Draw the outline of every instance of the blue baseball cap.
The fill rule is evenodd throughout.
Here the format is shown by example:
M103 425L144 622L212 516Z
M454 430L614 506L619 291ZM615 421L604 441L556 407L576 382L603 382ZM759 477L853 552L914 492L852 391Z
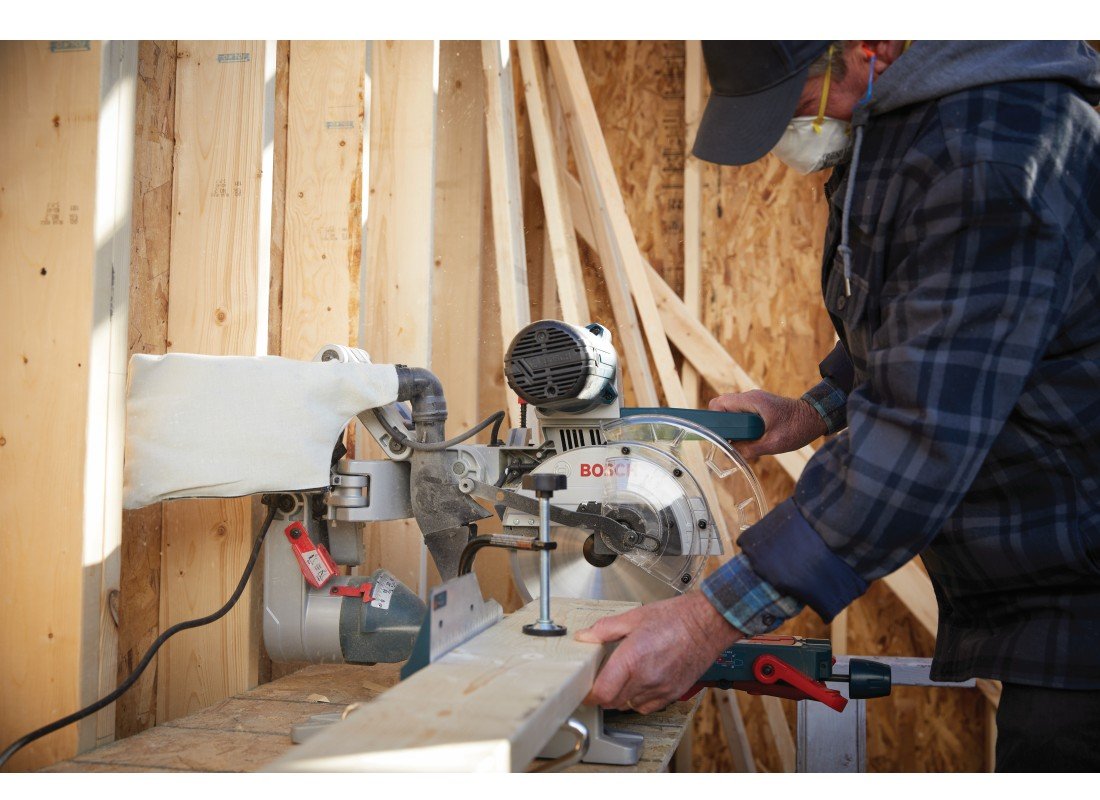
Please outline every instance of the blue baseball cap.
M727 165L744 165L762 158L776 145L793 116L806 81L810 65L829 48L830 41L703 41L702 48L711 87L711 93L698 128L693 150L695 156L706 161Z

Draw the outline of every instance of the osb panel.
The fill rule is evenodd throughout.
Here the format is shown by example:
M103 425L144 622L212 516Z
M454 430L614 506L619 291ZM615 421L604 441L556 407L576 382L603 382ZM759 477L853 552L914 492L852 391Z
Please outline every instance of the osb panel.
M577 48L634 232L643 254L678 292L682 289L683 261L682 231L683 221L684 98L683 94L684 44L678 41L577 41ZM610 328L615 340L618 333L599 263L595 253L581 241L579 250L593 319ZM629 369L623 382L626 405L635 404Z

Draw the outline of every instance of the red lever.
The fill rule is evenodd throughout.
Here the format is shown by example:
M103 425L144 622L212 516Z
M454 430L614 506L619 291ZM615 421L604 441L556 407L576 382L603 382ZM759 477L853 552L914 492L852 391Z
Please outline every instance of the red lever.
M305 580L315 588L322 588L337 572L337 567L324 545L320 543L316 545L310 540L307 530L301 522L294 522L286 527L284 533L294 553Z
M351 597L362 596L362 603L369 603L374 599L373 594L373 583L365 583L357 585L335 585L330 588L330 594L336 596L346 596Z
M843 711L847 704L847 699L838 691L830 689L822 682L813 680L781 660L769 654L765 654L758 657L753 663L753 674L758 682L770 686L772 691L764 690L768 694L791 697L792 693L778 693L787 687L777 686L777 682L782 681L797 691L793 699L811 699L821 702L839 712Z

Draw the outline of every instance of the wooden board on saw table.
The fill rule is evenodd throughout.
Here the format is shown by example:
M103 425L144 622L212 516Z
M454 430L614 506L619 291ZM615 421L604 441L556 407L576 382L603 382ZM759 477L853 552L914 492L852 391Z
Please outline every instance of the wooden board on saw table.
M568 635L557 637L524 636L522 626L537 619L537 603L532 603L459 646L375 700L353 711L348 717L273 763L269 769L282 771L523 771L583 699L591 687L606 647L574 640L572 634L602 617L626 611L638 604L603 601L554 599L552 609L553 620L568 627Z

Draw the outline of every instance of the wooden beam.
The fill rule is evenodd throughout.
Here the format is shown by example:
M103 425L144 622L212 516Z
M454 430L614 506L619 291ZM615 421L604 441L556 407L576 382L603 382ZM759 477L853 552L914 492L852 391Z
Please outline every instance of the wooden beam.
M662 322L646 274L645 263L634 236L588 86L573 41L546 42L551 65L565 110L575 121L579 140L574 140L574 152L581 161L580 151L587 152L603 202L615 245L622 259L623 271L638 311L638 315L656 370L666 404L676 407L685 407L686 401ZM607 260L602 260L606 271L609 265Z
M491 203L502 344L506 348L518 332L530 322L530 308L522 214L522 194L520 189L511 60L505 65L501 59L501 42L494 40L481 41L482 65L484 75L486 135L489 169ZM509 396L507 406L513 426L519 426L518 403Z
M369 186L366 257L362 271L366 289L363 308L363 338L360 343L377 363L397 363L431 367L432 316L428 311L431 302L434 120L435 116L433 46L431 41L383 41L373 42L371 76ZM410 587L420 585L424 542L415 521L404 520L368 526L368 570L384 565Z
M327 343L347 344L353 340L358 321L352 307L357 304L361 228L365 50L362 41L291 41L285 176L281 327L281 356L308 361Z
M264 43L259 41L181 41L177 43L175 126L176 133L167 350L214 355L254 355L260 299L257 286L264 93ZM210 613L221 606L233 591L250 553L253 537L249 499L181 500L164 505L160 628ZM259 596L250 594L219 622L174 637L158 654L158 723L181 716L255 685L258 678L259 627L253 606Z
M269 260L268 331L267 354L272 355L282 355L282 325L284 246L286 215L287 145L288 147L290 59L291 42L280 39L276 44L274 96L273 100L274 122L272 152L270 247Z
M687 310L698 319L702 310L702 241L704 234L702 222L703 174L707 167L689 152L694 142L707 97L707 78L702 56L701 41L685 41L684 101L685 129L683 230L684 252L684 300ZM692 406L699 404L701 387L698 372L686 359L681 370L685 396Z
M0 243L0 366L5 377L0 383L0 494L11 532L0 567L4 624L0 626L0 674L4 687L4 711L0 715L0 738L7 742L81 706L81 661L84 510L85 466L95 261L94 208L96 197L96 153L100 98L101 51L98 42L64 42L59 49L44 41L0 43ZM77 728L69 727L29 745L7 764L7 769L32 770L76 753ZM42 499L43 486L65 487L57 495Z
M727 742L735 771L745 773L757 772L756 765L736 695L733 690L720 690L714 689L712 696L717 707L720 723Z
M132 209L137 53L137 42L112 41L103 45L101 87L113 87L100 102L98 136L96 148L95 257L92 330L87 365L89 381L84 500L84 625L82 637L82 706L97 700L115 689L118 663L118 613L122 528L122 486L128 346L128 313L129 267ZM114 740L116 707L112 704L95 715L95 725L82 724L80 744L82 751Z
M657 389L650 367L649 357L622 262L622 256L612 234L599 181L592 155L584 144L585 136L579 116L566 107L563 109L576 164L583 188L581 204L570 202L573 221L578 230L586 229L591 232L587 240L597 252L606 284L618 335L617 347L624 370L639 405L654 406L659 404ZM563 105L565 92L561 86L557 70L552 68L547 78L554 91L553 101ZM567 181L572 191L573 180L570 175ZM559 142L559 150L565 149L563 144Z
M176 41L142 41L139 48L134 149L133 213L129 280L129 353L160 354L166 353L172 217L172 192L175 104ZM160 577L163 504L123 512L119 608L118 683L129 675L160 632ZM156 719L158 665L155 660L132 688L116 702L116 737L122 738L154 726Z
M478 311L482 308L481 282L476 279L482 260L482 224L484 193L485 145L484 99L481 48L479 41L441 41L439 61L439 92L436 119L434 250L432 278L432 343L433 369L445 388L449 415L448 428L455 432L468 430L478 422L479 354L482 325L495 325Z
M778 698L769 696L761 696L769 729L784 772L794 773L796 765L796 751L794 741L784 710L782 701Z
M559 157L559 150L554 139L554 126L547 100L545 73L541 55L534 41L521 41L517 44L522 73L535 157L540 177L540 186L546 220L546 227L562 318L570 324L582 326L591 322L574 227L566 191L566 165Z
M555 599L552 609L554 620L567 626L570 634L560 637L525 636L521 627L537 618L538 602L533 602L468 641L372 701L352 712L345 720L320 733L269 767L275 771L415 771L422 772L523 771L589 692L607 649L604 645L577 642L571 634L606 616L624 612L638 604L589 600Z

